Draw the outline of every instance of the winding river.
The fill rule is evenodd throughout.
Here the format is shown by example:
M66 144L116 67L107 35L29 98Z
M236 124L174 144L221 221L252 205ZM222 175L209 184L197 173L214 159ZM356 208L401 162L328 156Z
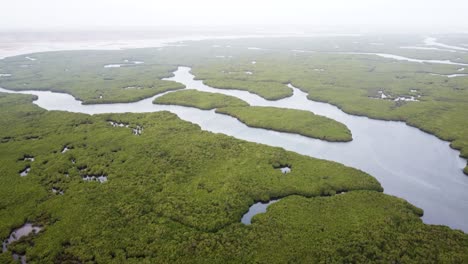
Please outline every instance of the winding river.
M202 81L195 80L188 67L179 67L174 77L166 79L186 84L187 88L235 96L255 106L272 106L305 110L334 119L345 124L353 133L353 141L345 143L333 143L289 133L284 133L249 127L229 116L217 114L212 110L208 111L187 107L168 105L155 105L151 102L162 94L133 103L84 105L69 94L57 93L46 91L28 91L14 92L0 88L0 92L31 94L37 95L38 99L34 103L47 110L59 110L89 114L130 112L139 113L161 111L169 111L176 114L182 119L199 125L202 129L216 133L221 133L245 140L282 148L313 157L330 160L363 170L377 178L385 189L385 193L403 198L424 210L423 222L430 224L443 224L468 233L468 177L461 172L467 161L459 157L459 152L450 148L448 142L443 141L432 135L423 132L402 122L382 121L347 114L331 104L315 102L307 99L307 94L290 85L294 92L293 96L276 101L269 101L245 91L217 89L204 85Z

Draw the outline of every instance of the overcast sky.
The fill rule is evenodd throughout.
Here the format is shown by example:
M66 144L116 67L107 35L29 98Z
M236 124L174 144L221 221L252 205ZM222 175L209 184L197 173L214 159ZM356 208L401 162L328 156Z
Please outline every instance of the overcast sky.
M320 26L365 25L375 27L381 27L398 26L406 28L440 28L456 26L461 29L468 28L468 0L318 0L233 0L229 1L217 0L68 0L0 0L2 12L0 19L0 29L81 29L93 29L101 27L146 27L176 25L209 25L213 26L236 25L278 25L295 24Z

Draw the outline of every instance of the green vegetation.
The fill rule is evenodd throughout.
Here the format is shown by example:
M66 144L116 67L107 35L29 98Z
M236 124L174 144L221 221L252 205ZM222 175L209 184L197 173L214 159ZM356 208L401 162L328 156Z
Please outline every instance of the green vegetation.
M209 85L221 79L225 82L233 82L245 79L256 82L274 82L281 84L290 82L295 86L308 93L311 100L330 103L339 107L344 111L351 114L366 116L377 119L403 121L422 130L435 135L444 140L451 141L451 147L461 150L461 156L468 158L468 81L468 77L449 78L431 74L456 74L465 66L404 62L372 55L341 54L333 52L368 52L387 53L422 59L450 59L457 62L468 63L468 55L459 52L453 53L444 51L403 49L399 46L412 46L423 39L413 39L407 36L401 38L383 37L377 39L362 37L312 38L274 39L257 40L217 41L220 46L227 43L239 49L231 51L235 58L228 60L193 64L192 72ZM247 51L246 47L254 46L271 49L267 52ZM394 101L397 97L405 97L414 96L419 102ZM378 99L380 90L390 97L386 100ZM245 70L255 73L247 76L238 74ZM314 53L296 51L292 50L306 50L319 51ZM384 42L386 45L372 45L371 42ZM236 74L221 74L229 71ZM463 171L468 175L468 167ZM250 61L257 61L253 65ZM202 42L196 45L206 44Z
M465 262L468 254L468 235L445 227L424 225L419 218L422 212L401 199L382 194L382 189L375 179L361 171L332 162L310 158L280 149L242 141L223 135L206 132L170 113L86 115L55 111L45 111L30 103L33 96L0 94L0 126L9 128L0 131L0 174L2 178L0 190L0 237L5 238L15 228L27 221L42 225L44 229L9 246L10 250L27 255L28 263L70 263L74 262L105 263L207 263L259 263L368 261L395 262ZM254 201L265 201L274 197L287 197L272 206L266 214L255 216L251 227L239 223L241 216ZM82 181L83 175L106 175L109 180L104 183ZM293 171L285 176L275 166L292 165ZM138 125L145 127L142 136L134 136L130 129ZM12 260L10 251L0 254L0 261L7 263ZM27 177L20 177L19 173L27 164L32 168ZM129 128L111 126L110 120L129 124ZM63 190L64 196L53 193L52 188ZM33 156L35 161L22 161L24 156ZM60 152L65 146L71 149L65 153Z
M197 90L185 90L166 94L155 99L153 103L162 104L171 104L195 107L206 110L217 108L216 112L232 116L248 126L268 129L276 131L294 133L314 138L317 138L329 141L352 141L351 133L345 125L331 119L321 116L319 116L307 111L269 107L256 107L250 106L245 102L235 97L214 93L195 91Z
M468 158L468 81L468 77L449 78L430 74L449 74L460 73L463 66L405 62L369 55L340 54L335 52L369 52L394 54L415 58L449 60L468 64L468 53L410 49L400 47L419 45L424 39L420 37L402 36L384 36L292 38L258 39L189 41L185 47L167 47L160 49L141 49L114 51L76 51L39 53L31 55L37 61L29 61L23 56L11 57L0 61L0 73L12 75L0 77L0 87L19 90L32 89L51 90L69 93L86 103L123 102L135 101L166 91L182 88L181 84L159 79L170 76L178 65L189 65L197 78L214 87L246 90L272 100L290 96L292 92L285 84L290 82L309 94L310 99L335 104L348 113L386 120L400 120L450 142L452 147L461 151L461 156ZM403 96L416 96L419 102L408 102L376 99L382 90L393 99ZM456 45L465 42L466 36L441 36L441 40ZM106 64L121 63L125 64L125 60L146 62L118 68L103 68ZM268 50L248 50L247 47L262 47ZM214 43L221 47L213 48ZM468 166L464 171L468 174Z
M453 148L461 150L461 156L468 157L468 119L466 115L468 111L468 78L463 77L457 78L449 78L431 75L427 72L434 72L431 65L408 63L401 63L395 64L377 57L364 56L352 61L354 65L346 69L336 60L329 60L328 70L320 75L298 75L292 79L292 83L297 87L309 93L309 99L330 103L338 106L344 111L351 114L367 116L376 119L404 121L408 124L435 135L445 140L450 141ZM393 99L401 96L415 96L418 102L410 102L394 101ZM385 94L390 96L390 100L382 100L374 98L379 96L378 91L384 91ZM331 76L341 76L330 81ZM444 66L449 69L454 66Z
M256 217L248 237L255 240L254 252L258 252L254 259L259 263L465 263L468 259L467 249L468 243L468 236L460 232L453 232L446 227L422 225L418 217L420 210L400 199L374 192L362 191L358 191L330 197L306 198L297 196L289 197L270 206L267 213Z
M282 84L271 82L259 82L239 80L219 79L209 79L204 81L204 83L209 86L222 89L228 89L243 90L251 92L260 96L268 100L276 100L292 96L293 92L286 84Z
M47 90L68 93L87 104L128 102L137 101L164 92L184 88L184 86L174 82L161 80L161 78L170 77L176 67L171 65L161 65L153 63L137 64L116 68L104 68L105 64L118 63L124 64L126 60L138 60L138 54L124 54L113 51L71 51L62 53L60 52L40 53L32 55L37 61L30 61L21 56L8 58L0 63L0 68L5 72L12 73L10 77L0 79L0 87L16 90Z
M351 133L345 125L329 118L317 115L307 111L269 107L249 106L251 107L228 107L217 109L216 112L232 116L249 126L253 127L269 129L283 132L296 133L304 136L321 139L329 141L352 141Z
M208 110L216 108L226 107L231 106L249 106L246 102L238 98L221 94L215 93L203 92L195 90L185 90L169 93L155 99L153 103L162 104L173 104L191 107L195 107L201 109Z
M12 229L23 224L26 219L45 226L44 232L34 238L34 247L26 250L31 263L40 261L49 262L72 255L86 262L97 257L99 262L106 262L116 254L123 258L152 257L162 260L183 255L185 246L182 242L193 236L216 231L232 224L236 224L253 201L298 194L310 196L328 195L340 190L382 190L377 181L363 172L335 163L305 157L279 149L241 141L231 137L201 131L197 126L180 120L173 114L165 112L149 114L98 115L94 116L53 111L47 112L31 104L31 96L2 94L0 101L0 125L10 129L0 131L1 145L0 157L2 181L0 189L0 237L6 237ZM109 182L103 183L82 181L84 175L106 175ZM292 164L295 170L286 177L275 167L281 164ZM138 125L144 126L142 136L134 136L130 129ZM19 173L28 164L32 171L25 177L20 177ZM130 128L112 126L110 120L129 124ZM64 196L52 193L52 188L63 190ZM34 156L34 161L21 161L25 155ZM65 146L71 149L67 153L60 153Z
M383 194L380 184L367 173L332 162L310 158L280 149L242 141L223 135L206 132L170 113L86 115L55 111L45 111L32 104L33 96L0 94L0 126L7 129L0 129L0 238L6 238L12 230L28 221L45 227L39 234L26 237L8 247L10 251L0 254L0 263L12 262L11 251L27 255L28 263L339 263L468 263L468 235L445 227L423 224L420 219L422 211L401 199ZM333 103L348 112L387 120L402 120L450 141L468 157L467 78L445 78L428 73L448 74L457 72L457 66L396 62L370 55L334 54L291 52L291 48L323 51L368 51L394 53L411 57L442 59L460 56L460 61L467 61L468 55L397 49L398 45L412 44L386 38L384 47L370 45L358 37L359 44L353 44L353 37L327 39L219 40L220 45L229 43L231 48L210 49L212 41L192 42L186 47L113 51L76 51L33 54L37 61L28 61L21 56L0 60L0 72L13 75L0 77L0 86L15 90L37 89L67 92L87 103L120 102L134 101L166 91L183 88L180 84L159 79L170 76L179 64L191 66L195 75L214 87L247 90L271 100L292 95L285 83L291 83L309 93L311 99ZM260 123L266 127L283 126L291 127L291 110L250 107L230 107L239 103L225 97L183 91L168 98L176 104L195 97L194 107L225 107L217 111L227 111L246 118L245 122ZM286 197L269 207L268 212L254 217L250 227L239 223L242 216L254 202ZM330 135L350 137L347 128L328 124L315 132ZM418 95L419 103L377 99L379 90L392 97ZM146 62L119 68L104 68L105 64L122 63L126 60ZM83 181L85 175L105 175L109 180L104 183ZM247 50L245 45L267 47L276 50L264 51ZM276 168L289 165L293 172L284 175ZM133 135L131 128L144 127L141 137ZM21 178L19 174L26 166L32 169L27 176ZM126 123L129 127L113 127L109 121ZM53 193L52 188L64 191L64 196ZM70 150L60 153L66 145ZM23 159L32 156L34 161Z

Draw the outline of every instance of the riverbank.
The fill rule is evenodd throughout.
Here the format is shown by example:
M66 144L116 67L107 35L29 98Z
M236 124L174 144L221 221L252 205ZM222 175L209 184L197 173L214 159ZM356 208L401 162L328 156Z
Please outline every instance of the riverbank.
M153 102L157 104L175 105L179 105L191 107L195 107L204 110L211 110L217 108L221 108L231 106L249 106L246 102L236 97L224 95L216 93L203 92L194 90L185 90L172 93L168 93L162 96L156 98Z
M332 119L315 115L308 111L297 110L271 107L258 107L250 106L244 101L236 97L215 93L205 92L194 90L185 90L177 92L168 93L156 98L152 103L170 105L179 105L198 108L204 110L216 109L214 112L231 116L236 118L243 123L251 127L262 128L275 131L299 134L308 137L315 138L332 142L347 142L352 140L351 132L346 126Z
M332 142L347 142L352 140L352 136L350 131L345 125L325 117L316 115L307 111L270 107L249 106L247 107L226 107L216 109L216 113L224 114L232 116L236 118L243 123L251 127L262 128L281 132L294 133L308 137L319 139Z
M25 255L28 262L81 261L109 262L114 261L130 262L145 259L152 262L197 261L223 262L234 259L249 262L278 254L285 260L306 261L328 259L399 260L446 259L459 260L466 257L467 234L444 227L424 225L419 218L421 211L403 200L380 193L383 189L374 178L364 172L332 162L311 158L281 149L247 142L223 135L203 131L196 125L182 121L176 115L166 112L139 114L113 114L89 115L56 111L46 111L32 104L33 96L0 94L0 123L10 128L0 131L0 138L9 140L0 144L3 181L0 195L5 206L0 215L0 235L6 238L12 230L24 224L24 219L41 228L39 232L8 245L8 250L0 255L2 261L11 261L11 252ZM267 200L271 197L283 197L295 194L312 198L288 197L275 204L266 214L257 217L249 228L237 222L254 200ZM377 238L386 251L364 247L373 254L363 254L359 247L348 247L352 240L363 245L374 244ZM327 246L325 250L317 248L314 254L290 254L292 246L301 252L309 252L316 241ZM106 175L107 182L85 181L84 175ZM290 173L284 174L276 168L279 164L288 164L293 168ZM21 177L18 173L27 164L31 169L27 176ZM130 128L140 126L142 133L136 136ZM272 236L271 229L284 230ZM401 251L403 243L409 251ZM347 194L333 195L344 190ZM330 239L338 243L324 243ZM284 239L290 242L281 246ZM410 254L417 251L425 254Z
M200 81L194 80L194 76L190 74L190 68L179 67L172 80L201 91L215 92L235 96L242 99L252 105L263 106L274 106L283 108L294 107L322 115L346 124L353 133L354 140L345 144L322 141L288 133L284 133L248 127L231 117L197 109L171 105L156 105L152 103L155 98L149 98L135 103L121 104L113 104L83 105L69 95L46 92L27 91L39 98L33 103L50 110L58 110L89 114L110 113L171 111L183 119L199 125L204 130L229 135L237 138L272 146L278 146L301 154L339 162L365 171L376 177L384 186L386 193L402 197L425 210L423 219L426 223L443 224L456 228L461 228L465 230L464 213L467 209L465 203L453 202L468 199L465 191L467 179L460 170L466 161L457 158L459 153L450 149L447 143L421 131L410 127L401 122L381 121L346 114L332 105L314 102L307 99L307 94L290 85L295 95L282 100L274 101L266 100L256 95L243 91L236 91L212 88L205 85ZM429 164L433 164L430 171L426 169ZM440 177L440 175L450 175L450 177ZM437 163L431 162L437 159Z

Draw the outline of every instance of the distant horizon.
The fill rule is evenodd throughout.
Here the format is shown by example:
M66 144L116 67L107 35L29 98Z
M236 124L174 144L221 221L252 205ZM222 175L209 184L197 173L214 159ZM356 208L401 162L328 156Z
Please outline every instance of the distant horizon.
M403 31L407 32L424 31L451 32L468 32L468 22L465 18L468 11L468 2L463 0L415 0L411 1L397 0L357 0L353 1L337 0L330 0L323 2L301 0L279 1L258 0L254 1L243 0L231 1L200 0L196 1L178 0L169 2L153 1L107 0L93 1L89 0L73 1L45 0L41 1L27 0L18 0L2 3L3 14L0 31L78 31L103 30L180 28L201 29L205 30L212 29L259 27L268 28L284 28L293 27L351 31Z
M180 32L195 33L217 33L268 34L294 34L298 35L317 34L412 34L416 33L427 34L468 34L468 25L464 26L448 27L444 26L410 27L402 28L394 26L346 25L323 25L301 24L260 24L244 25L240 24L224 25L189 25L151 25L113 26L57 27L16 27L8 28L0 26L0 33L82 33L105 32L137 33L140 32L171 32L176 33Z

